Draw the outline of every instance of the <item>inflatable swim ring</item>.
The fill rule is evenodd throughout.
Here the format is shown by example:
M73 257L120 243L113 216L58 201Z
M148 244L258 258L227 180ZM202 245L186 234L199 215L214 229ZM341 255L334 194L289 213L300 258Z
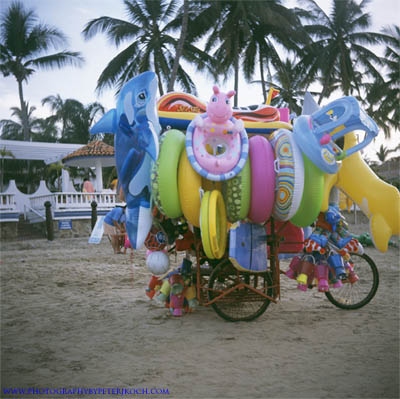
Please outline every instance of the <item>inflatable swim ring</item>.
M243 169L239 174L232 178L223 182L223 188L222 192L226 206L227 218L229 222L233 223L245 219L249 211L250 207L251 175L249 158L248 158Z
M243 128L239 133L239 135L230 133L226 128L220 131L206 134L204 130L197 127L194 119L188 126L186 137L186 148L189 160L193 168L202 176L209 180L220 181L226 180L231 178L238 174L243 168L248 155L248 140L246 131ZM232 117L226 125L227 129L232 128L236 120ZM203 120L207 118L207 114L199 115ZM216 126L210 128L212 129L216 127Z
M299 227L305 227L311 225L317 218L321 208L323 198L324 184L324 174L316 165L303 154L304 172L304 189L300 205L295 215L290 219L291 223Z
M203 250L207 258L211 259L215 259L211 249L211 245L210 240L208 229L209 209L209 201L211 192L207 190L204 194L201 200L200 217L200 225L201 239Z
M217 190L213 190L213 191L205 193L201 201L200 220L201 237L204 251L207 257L211 259L220 259L225 254L227 239L227 226L225 206L221 192Z
M250 206L248 214L248 218L254 223L263 223L271 216L273 208L275 193L275 187L274 154L272 146L266 138L262 136L254 136L249 139L249 154L250 162L251 184Z
M182 211L185 218L189 223L196 227L200 227L200 190L202 186L202 179L200 175L194 171L187 157L186 151L183 150L180 157L178 172L178 186L179 198Z
M274 149L276 170L276 187L275 200L273 210L273 215L279 220L286 221L293 217L299 208L303 193L304 185L304 168L302 154L295 142L291 131L283 129L279 129L270 135L269 139Z
M180 204L178 186L178 166L181 154L184 149L185 141L185 135L180 131L172 129L163 134L160 139L160 152L157 161L154 166L151 176L153 199L158 209L165 215L170 218L176 218L182 216L182 210Z

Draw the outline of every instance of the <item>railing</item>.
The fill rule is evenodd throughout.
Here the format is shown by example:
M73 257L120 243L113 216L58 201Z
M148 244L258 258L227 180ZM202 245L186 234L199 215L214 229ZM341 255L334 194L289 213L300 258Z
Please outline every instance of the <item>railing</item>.
M44 203L48 201L51 203L53 210L78 209L90 209L92 201L96 201L98 209L107 208L113 208L116 204L116 193L94 193L58 192L55 193L31 197L30 202L32 209L44 209Z
M15 198L15 194L0 194L0 211L16 211L17 209Z

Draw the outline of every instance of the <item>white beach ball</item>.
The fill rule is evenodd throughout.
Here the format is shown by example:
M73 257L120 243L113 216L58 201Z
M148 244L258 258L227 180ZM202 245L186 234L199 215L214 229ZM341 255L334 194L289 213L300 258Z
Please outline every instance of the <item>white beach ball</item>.
M149 253L147 254L146 263L148 269L152 274L157 275L161 275L165 273L169 270L170 265L169 264L169 258L167 254L165 252L161 251L148 251Z

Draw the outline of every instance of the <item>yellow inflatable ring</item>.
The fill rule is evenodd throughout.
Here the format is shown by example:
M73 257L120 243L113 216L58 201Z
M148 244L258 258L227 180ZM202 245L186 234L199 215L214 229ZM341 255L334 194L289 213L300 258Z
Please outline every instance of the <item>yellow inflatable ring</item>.
M291 223L299 227L306 227L312 224L317 218L320 211L323 199L324 189L324 172L321 170L303 154L304 172L304 189L300 205L295 215L290 219Z
M204 252L207 258L211 259L215 259L211 249L211 245L210 240L208 229L209 209L209 201L211 192L207 190L204 194L201 200L200 215L200 223L201 239Z
M163 134L160 139L160 149L158 158L155 164L151 175L152 191L153 199L160 212L170 218L176 218L182 216L182 211L179 198L178 187L178 166L181 154L185 146L185 135L180 131L172 129Z
M226 206L227 220L232 223L245 219L249 211L250 207L251 185L251 181L250 160L248 158L243 169L239 174L232 178L223 182L223 196Z
M178 171L178 186L179 198L182 211L185 218L189 223L196 227L200 227L200 191L202 184L202 178L192 167L187 157L186 150L183 150L180 157Z
M226 249L227 235L227 224L225 206L221 192L217 190L213 190L213 191L205 193L201 201L200 220L200 226L203 249L207 257L211 259L220 259L224 254Z
M225 204L221 192L217 190L213 190L210 195L209 208L209 228L211 249L213 254L216 259L220 259L224 254L226 249L227 235L227 222Z

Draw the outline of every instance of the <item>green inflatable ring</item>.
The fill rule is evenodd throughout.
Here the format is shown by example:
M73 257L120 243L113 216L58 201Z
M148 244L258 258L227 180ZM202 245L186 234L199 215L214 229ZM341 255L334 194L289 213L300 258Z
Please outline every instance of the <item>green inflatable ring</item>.
M151 175L152 193L155 204L161 213L170 218L177 218L183 215L179 199L178 182L178 167L181 154L185 146L185 136L180 130L171 129L162 135L160 139L160 149L158 158L155 164Z
M251 181L250 162L248 157L242 170L239 174L232 178L223 182L222 190L223 196L226 206L227 220L232 223L245 219L249 211L250 207Z
M290 220L291 223L299 227L306 227L312 224L317 218L320 211L323 199L324 183L324 172L322 171L303 154L304 168L304 189L300 205L295 215Z

